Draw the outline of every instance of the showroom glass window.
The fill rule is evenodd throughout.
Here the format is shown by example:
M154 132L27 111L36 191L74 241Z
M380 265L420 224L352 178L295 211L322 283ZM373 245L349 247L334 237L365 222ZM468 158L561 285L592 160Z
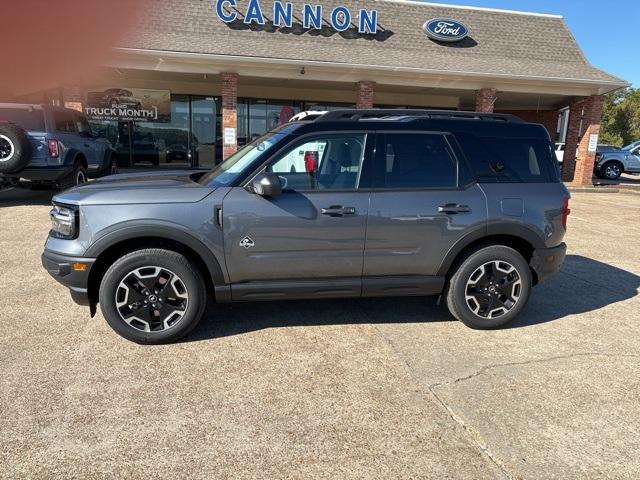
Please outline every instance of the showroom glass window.
M329 134L307 137L280 155L267 167L267 171L276 173L281 179L285 190L332 190L353 189L357 187L364 157L366 137L365 133L351 133L349 134Z

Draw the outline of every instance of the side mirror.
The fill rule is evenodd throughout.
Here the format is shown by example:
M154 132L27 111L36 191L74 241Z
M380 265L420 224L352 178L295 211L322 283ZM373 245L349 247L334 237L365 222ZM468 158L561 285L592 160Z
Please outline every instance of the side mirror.
M269 198L279 196L282 192L282 185L279 177L274 172L263 172L254 178L248 186L249 191L258 195Z

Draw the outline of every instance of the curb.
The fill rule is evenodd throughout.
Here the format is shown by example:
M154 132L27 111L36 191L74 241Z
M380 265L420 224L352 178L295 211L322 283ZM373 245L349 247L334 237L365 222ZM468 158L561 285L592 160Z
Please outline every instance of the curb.
M613 187L604 185L602 186L595 185L593 186L572 186L567 184L566 186L569 192L576 193L618 193L640 195L640 189L634 186L627 186L621 185Z

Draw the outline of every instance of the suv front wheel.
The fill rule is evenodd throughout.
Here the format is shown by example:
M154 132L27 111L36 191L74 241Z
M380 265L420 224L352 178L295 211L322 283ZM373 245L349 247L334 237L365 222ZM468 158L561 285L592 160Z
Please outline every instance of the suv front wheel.
M468 326L475 329L486 329L495 328L510 322L523 310L529 298L532 286L532 275L527 263L520 253L506 246L489 246L473 252L458 266L450 280L446 294L447 305L453 316Z
M160 344L175 341L188 334L198 323L203 315L206 305L206 289L202 276L198 270L192 266L187 258L177 252L161 249L145 249L132 252L119 259L107 270L100 285L99 300L102 312L109 325L121 336L135 342L143 344Z

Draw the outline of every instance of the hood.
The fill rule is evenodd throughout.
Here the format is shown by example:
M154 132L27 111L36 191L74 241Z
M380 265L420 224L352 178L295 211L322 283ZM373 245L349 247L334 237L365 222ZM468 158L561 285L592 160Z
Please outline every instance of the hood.
M114 205L168 203L193 203L201 200L214 191L214 188L199 184L193 179L199 177L205 171L193 171L175 170L177 171L144 172L112 175L65 191L53 197L54 202L76 205Z

